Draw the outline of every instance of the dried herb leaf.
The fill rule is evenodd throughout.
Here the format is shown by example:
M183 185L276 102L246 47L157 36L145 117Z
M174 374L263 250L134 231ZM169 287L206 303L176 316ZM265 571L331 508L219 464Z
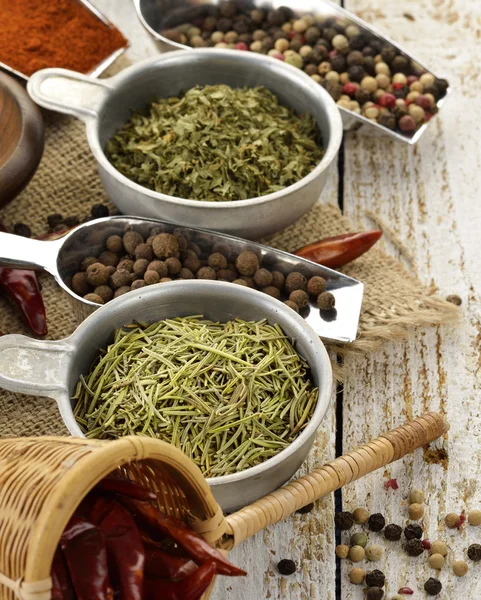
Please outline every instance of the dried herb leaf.
M210 201L228 201L252 198L278 191L302 179L320 162L324 153L317 124L311 115L297 116L293 110L279 104L278 98L266 88L232 88L224 85L191 88L180 97L158 99L144 111L135 113L107 144L106 154L114 167L131 180L150 189L180 198Z

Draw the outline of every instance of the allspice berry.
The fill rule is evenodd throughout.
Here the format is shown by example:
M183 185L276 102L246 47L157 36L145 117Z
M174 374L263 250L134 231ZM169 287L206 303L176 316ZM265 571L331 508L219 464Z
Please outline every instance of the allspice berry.
M149 261L146 259L140 259L136 260L133 266L133 273L142 275L146 272L148 265L149 267Z
M258 287L262 288L270 286L272 284L273 278L272 273L265 268L261 268L256 271L254 275L254 281Z
M159 277L164 277L167 275L168 271L166 264L162 261L157 260L150 262L147 268L147 271L154 271L158 273Z
M289 300L295 303L296 303L299 308L303 308L307 306L309 302L309 297L307 293L305 291L301 290L294 290L289 296Z
M420 504L416 503L414 503L410 505L408 510L410 519L417 521L418 520L422 518L424 514L424 507Z
M112 252L117 253L121 252L123 245L122 238L118 235L113 235L108 237L105 244L107 249L108 250Z
M214 253L210 254L207 260L208 266L212 268L216 271L227 268L227 260L225 256L218 252Z
M296 303L291 301L292 300L288 300L284 301L284 304L293 310L297 313L299 313L299 308Z
M133 231L129 231L124 234L123 239L123 244L124 248L128 254L134 255L136 247L140 244L144 242L144 240L141 234L137 232Z
M130 287L132 279L131 275L126 269L121 269L114 272L110 278L110 282L113 288L118 289L124 286L129 286Z
M224 269L220 269L217 273L217 279L221 281L233 282L237 277L237 272L232 270L228 268Z
M103 304L105 303L103 299L97 294L93 293L88 293L90 294L86 294L84 297L85 300L99 304Z
M83 272L78 272L73 276L71 285L74 292L78 295L82 297L89 293L91 287L87 279L87 273Z
M425 496L424 492L420 490L414 489L409 494L409 503L412 504L420 504L424 503Z
M430 553L433 554L439 554L443 556L443 557L447 555L448 551L448 549L445 543L441 541L435 541L431 543Z
M274 271L270 274L272 274L272 281L270 285L271 285L281 290L284 288L285 278L283 274L279 271Z
M183 267L188 269L194 274L200 269L201 265L200 261L196 255L193 251L186 251L192 253L184 259L183 262Z
M300 273L295 271L288 274L285 280L285 289L287 294L291 294L294 290L301 290L305 291L307 286L307 281L305 277Z
M170 257L165 260L165 264L169 275L175 275L179 273L182 267L182 264L178 258L172 257Z
M370 561L377 561L381 559L383 555L383 548L379 545L375 545L375 544L367 547L365 553L366 554L366 558Z
M281 294L279 289L273 286L268 286L260 290L264 293L278 300L280 300L281 296Z
M369 512L364 508L359 507L355 509L352 514L353 514L354 522L357 524L363 524L367 522L369 518Z
M430 567L438 570L442 568L444 566L445 560L444 556L440 554L431 554L428 559L428 563Z
M326 283L325 279L319 276L315 276L310 278L307 284L307 292L312 296L316 297L325 291L326 287Z
M241 275L249 276L253 276L259 268L259 260L257 256L254 252L250 251L244 251L240 253L235 262L237 269Z
M346 559L349 554L349 550L350 550L349 546L344 544L339 544L341 545L336 546L335 552L337 557L341 559Z
M469 569L468 565L465 561L461 560L460 560L453 562L453 570L454 574L458 577L462 577L466 575L467 574Z
M445 523L447 527L452 529L456 528L459 522L459 515L455 513L448 513L445 517Z
M156 257L165 259L171 257L178 257L180 252L179 249L179 243L176 237L170 234L164 233L156 235L152 243L152 249Z
M354 546L350 548L349 553L349 559L353 562L360 562L365 559L366 553L366 552L364 548L360 546Z
M120 297L121 296L131 291L131 287L129 286L122 286L122 287L116 290L114 294L114 298Z
M153 257L153 253L152 249L149 245L145 243L141 243L135 248L135 252L134 252L136 260L137 259L145 259L149 261L149 262L152 261Z
M116 253L106 250L101 253L98 257L98 262L102 263L105 266L117 266L119 262L119 255Z
M157 271L153 270L147 270L144 275L144 280L147 285L152 285L158 283L159 283L160 279L159 273Z
M106 285L102 285L97 287L96 287L93 293L96 294L102 298L102 299L105 303L110 301L113 297L114 296L114 292L110 286Z
M87 281L91 286L96 287L107 283L109 276L105 266L102 264L97 262L90 265L87 270Z
M360 568L353 568L349 573L349 578L351 583L359 585L360 584L362 584L365 578L366 574L364 570Z
M468 513L468 520L469 524L473 526L477 526L481 525L481 511L479 510L473 510Z
M179 279L194 279L195 277L193 273L188 269L182 267L179 273Z
M215 270L211 267L207 266L206 267L202 267L197 271L196 276L199 279L216 280L217 278Z
M333 309L335 305L335 297L329 292L323 292L318 296L317 303L320 310L324 311L328 311Z
M249 287L247 282L242 279L236 279L232 282L235 284L247 287Z

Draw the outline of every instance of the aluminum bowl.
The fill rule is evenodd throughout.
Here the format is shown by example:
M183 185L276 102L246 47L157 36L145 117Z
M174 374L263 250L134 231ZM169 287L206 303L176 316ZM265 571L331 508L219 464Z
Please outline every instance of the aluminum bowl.
M139 20L156 41L161 51L168 51L188 48L192 47L171 40L164 36L161 32L175 27L186 22L191 22L205 17L212 13L212 8L220 4L222 0L160 0L133 0ZM292 9L299 17L306 13L322 17L334 17L342 22L349 22L355 24L363 31L395 47L403 54L414 61L428 72L439 78L433 71L396 42L352 13L329 0L237 0L240 5L265 9L275 9L286 6ZM413 136L407 136L397 131L393 131L371 121L366 117L339 106L345 130L353 130L362 127L368 129L370 133L376 133L385 136L410 144L415 144L426 131L431 121L424 124L417 130ZM444 96L436 103L440 110L453 90L449 86Z
M317 430L329 407L332 388L332 374L330 361L324 346L316 334L302 318L289 308L267 295L248 288L215 281L178 281L148 288L117 298L95 312L81 324L74 334L65 340L55 341L36 340L20 335L0 336L0 387L11 391L53 398L57 401L62 418L72 435L84 437L73 415L71 398L80 375L87 373L99 349L111 342L114 330L135 320L153 322L163 319L196 314L201 314L213 320L226 321L236 317L246 320L259 320L265 318L271 323L278 323L287 335L294 340L298 351L308 361L314 383L319 389L319 399L312 417L306 428L286 449L263 463L236 474L207 479L217 501L226 513L251 503L282 485L293 475L305 459L314 441Z
M216 49L207 49L194 52L188 50L164 54L133 65L111 78L99 80L61 69L46 69L33 74L28 83L28 90L32 98L41 106L77 116L85 122L89 145L97 161L101 178L107 193L122 213L145 217L158 218L187 226L205 228L250 239L255 239L272 234L290 225L308 211L318 199L325 185L329 166L335 161L342 138L342 123L337 106L327 92L302 71L267 56ZM128 119L132 109L140 108L157 96L173 96L196 85L207 85L225 84L235 87L264 85L277 95L282 103L293 108L299 113L311 113L316 120L322 135L325 151L324 157L311 173L296 183L278 192L251 199L228 202L209 202L178 198L150 190L131 181L117 171L105 156L104 149L107 142Z

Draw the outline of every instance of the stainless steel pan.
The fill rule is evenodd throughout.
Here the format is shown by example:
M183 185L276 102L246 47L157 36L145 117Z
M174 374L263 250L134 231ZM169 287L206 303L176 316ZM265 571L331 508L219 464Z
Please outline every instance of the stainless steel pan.
M319 399L310 422L295 441L276 456L259 465L236 474L207 479L219 504L228 512L248 504L278 488L290 478L304 461L329 406L332 388L332 372L328 355L318 336L300 316L286 306L269 296L258 291L224 282L191 280L173 282L150 287L121 296L101 308L83 322L71 337L58 341L41 341L18 335L0 336L0 387L13 391L50 397L57 401L62 418L72 435L83 436L72 413L71 397L80 375L87 373L100 348L105 348L113 338L114 330L130 323L135 319L146 322L195 314L201 314L213 320L226 321L236 317L246 320L259 320L265 318L271 323L278 323L287 335L295 340L297 350L309 363L314 383L319 389ZM52 250L51 261L56 256Z
M55 277L58 283L68 294L77 317L80 322L100 306L73 293L70 287L70 279L80 268L80 264L85 257L98 255L103 249L105 240L111 235L120 234L133 227L146 238L153 226L162 227L165 232L170 233L178 226L156 220L120 216L96 220L77 227L64 237L55 241L42 241L25 238L10 234L0 233L0 266L45 270ZM336 309L329 314L323 313L312 303L304 315L307 322L318 335L326 339L342 342L350 342L356 338L363 293L363 285L357 280L288 253L238 238L205 230L183 227L193 242L211 245L221 243L226 246L235 254L247 249L252 249L261 257L264 265L285 273L298 270L308 277L319 275L326 279L328 290L333 293L336 299Z

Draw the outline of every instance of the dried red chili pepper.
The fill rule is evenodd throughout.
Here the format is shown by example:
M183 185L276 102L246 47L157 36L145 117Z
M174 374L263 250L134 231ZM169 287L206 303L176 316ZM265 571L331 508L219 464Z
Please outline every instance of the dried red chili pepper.
M74 516L70 520L61 537L60 544L66 559L76 595L78 600L113 600L114 593L109 581L106 544L102 534L96 526L89 522Z
M53 560L51 572L52 583L51 600L75 600L75 595L68 571L66 562L61 550L57 547Z
M395 490L399 489L399 486L396 479L390 479L386 482L385 482L384 486L386 490L392 489Z
M191 559L173 555L157 548L147 547L145 551L145 566L144 571L146 575L159 578L178 579L186 576L197 570L197 565Z
M136 524L130 513L115 500L109 500L110 510L101 521L99 527L104 537L107 547L107 553L114 577L120 592L120 598L127 600L142 600L143 578L145 559L144 547Z
M296 255L330 268L338 268L354 260L363 254L368 250L379 240L382 235L382 231L378 230L364 232L350 233L326 238L320 241L310 244L299 249L295 253Z
M130 498L145 501L156 500L157 498L155 493L136 482L128 479L112 476L108 476L101 480L96 487L102 490L112 492L126 496Z
M177 518L168 516L162 513L155 507L150 504L144 503L140 501L127 499L122 499L122 503L140 520L150 529L151 534L159 533L164 536L168 536L184 549L186 553L192 557L194 561L201 564L214 561L216 565L217 573L230 576L239 576L246 575L246 572L240 569L228 561L219 550L214 548L201 536L189 528L184 522Z
M156 578L145 578L144 595L145 600L199 600L214 578L216 573L216 565L213 561L204 564L191 574L183 579L176 581L172 581Z
M47 328L45 308L35 272L29 270L5 268L3 266L0 270L0 287L11 297L23 314L27 321L29 326L35 334L42 336L47 334ZM0 231L7 232L5 226L0 222Z

